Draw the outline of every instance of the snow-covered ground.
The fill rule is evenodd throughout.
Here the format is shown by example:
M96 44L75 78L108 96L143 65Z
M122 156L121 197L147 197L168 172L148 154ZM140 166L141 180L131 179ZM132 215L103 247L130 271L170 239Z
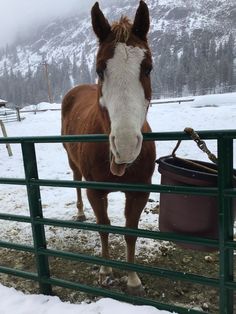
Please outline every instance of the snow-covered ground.
M173 131L181 131L188 126L196 130L229 129L236 129L236 93L213 95L195 97L195 101L178 104L165 104L153 105L149 110L148 119L154 132ZM86 314L99 313L103 314L113 312L154 314L159 313L168 313L149 307L135 307L107 299L103 299L94 304L86 305L74 305L62 303L57 297L34 296L27 296L13 290L0 285L0 292L1 314L11 314L15 313L22 314L32 313L32 307L35 314L48 313L52 314L57 313L81 313ZM60 111L49 111L44 112L21 114L26 118L21 122L13 122L6 125L8 136L27 136L60 135ZM36 149L39 174L40 179L52 179L69 180L73 177L67 161L66 154L61 144L37 144ZM44 217L70 220L76 214L75 197L74 189L43 187L41 191ZM28 207L25 187L20 186L7 186L1 185L0 194L1 212L6 213L28 215ZM4 144L0 146L0 177L17 178L24 178L24 172L20 145L12 145L13 156L9 158ZM29 225L5 221L0 227L1 240L28 244L32 243L31 229ZM124 225L124 219L120 209L124 201L123 193L111 193L109 197L109 215L113 225ZM182 143L178 151L179 156L203 160L208 159L191 140ZM140 228L158 230L158 215L152 215L144 211L140 223ZM170 154L176 142L157 142L157 157ZM95 221L91 208L85 197L85 191L83 191L86 213L89 222ZM37 105L37 109L54 108L60 108L60 105L44 104ZM208 147L217 155L217 150L215 141L207 141ZM97 234L88 238L87 245L93 247L97 238ZM160 195L152 193L150 197L155 201L148 206L156 206ZM57 236L63 239L71 232L63 229ZM160 177L156 168L153 178L153 183L159 183ZM47 229L47 240L55 236L55 230ZM142 243L138 241L137 246L137 251L143 248L144 242L142 238ZM152 240L145 240L145 247L152 246ZM234 154L234 164L236 165L236 154Z
M164 311L159 311L153 307L147 306L136 306L120 302L110 299L101 299L95 303L89 304L72 304L59 301L61 300L57 297L52 297L41 295L25 295L21 292L19 292L12 288L7 288L1 285L0 286L0 298L1 306L0 313L3 314L71 314L110 314L111 312L114 314L167 314L170 312Z

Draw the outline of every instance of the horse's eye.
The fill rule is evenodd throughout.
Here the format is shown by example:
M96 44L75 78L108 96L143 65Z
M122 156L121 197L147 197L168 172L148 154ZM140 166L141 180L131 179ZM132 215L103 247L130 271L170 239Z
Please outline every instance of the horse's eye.
M104 79L104 70L100 69L97 69L96 71L98 76L101 81L105 80Z
M152 70L152 67L149 67L145 69L145 75L148 76L149 76Z

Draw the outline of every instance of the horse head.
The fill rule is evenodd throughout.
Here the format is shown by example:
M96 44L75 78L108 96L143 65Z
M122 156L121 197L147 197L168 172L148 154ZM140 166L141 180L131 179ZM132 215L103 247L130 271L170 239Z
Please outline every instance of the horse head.
M144 123L146 120L147 111L151 98L151 90L150 73L152 69L152 59L147 40L147 35L150 24L148 8L144 1L140 1L133 24L125 17L121 17L120 21L110 24L100 9L98 2L94 5L91 12L93 29L99 40L99 47L97 55L96 71L98 76L99 94L99 106L107 111L110 123L109 130L109 137L110 149L112 157L111 166L111 171L114 175L121 176L125 173L126 166L133 163L139 155L142 147L143 138L142 133Z

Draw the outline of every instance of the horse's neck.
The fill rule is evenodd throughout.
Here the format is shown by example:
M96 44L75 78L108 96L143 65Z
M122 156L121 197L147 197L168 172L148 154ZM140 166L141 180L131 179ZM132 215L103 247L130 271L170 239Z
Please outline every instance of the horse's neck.
M93 111L93 115L94 125L98 132L104 134L109 134L110 132L110 122L109 115L106 109L102 107L99 103L99 101L97 101L97 103L95 105L95 110Z

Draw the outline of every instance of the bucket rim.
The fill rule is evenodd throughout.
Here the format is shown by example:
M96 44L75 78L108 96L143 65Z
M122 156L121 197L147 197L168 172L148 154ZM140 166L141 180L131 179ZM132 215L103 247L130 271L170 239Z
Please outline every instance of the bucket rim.
M186 177L198 179L205 181L216 183L217 181L217 174L207 172L207 171L202 170L190 169L190 167L184 167L184 160L189 161L208 167L212 169L217 170L217 165L207 162L199 160L190 159L186 159L176 158L172 156L165 156L160 158L157 162L158 164L158 171L162 174L163 171L167 171L171 173ZM180 163L182 162L183 163L179 165L175 165L174 162L170 162L173 161L176 160Z

